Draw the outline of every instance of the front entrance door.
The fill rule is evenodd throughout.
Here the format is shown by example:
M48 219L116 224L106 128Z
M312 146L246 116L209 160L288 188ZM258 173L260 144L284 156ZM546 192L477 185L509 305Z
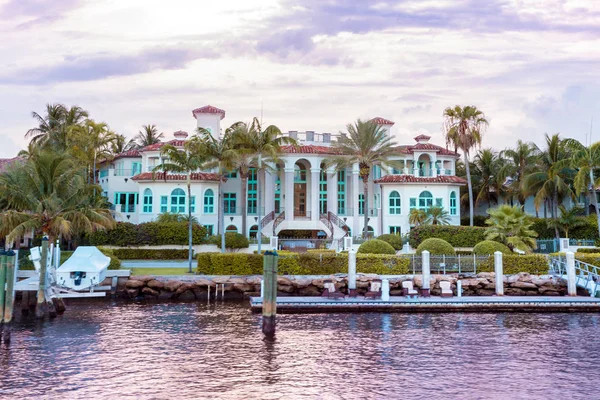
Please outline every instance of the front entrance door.
M306 215L306 183L296 183L294 186L294 216L298 216L305 217Z

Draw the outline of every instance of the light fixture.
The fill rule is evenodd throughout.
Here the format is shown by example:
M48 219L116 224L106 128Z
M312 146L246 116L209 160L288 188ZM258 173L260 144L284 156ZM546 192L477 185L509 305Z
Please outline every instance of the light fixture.
M344 222L348 221L347 220L347 217L343 217Z
M129 220L131 216L129 215L126 216L128 220Z
M128 181L128 178L124 178L124 180L127 184Z
M258 217L254 217L255 222L259 221L258 220Z
M234 217L230 217L230 218L231 223L234 219Z

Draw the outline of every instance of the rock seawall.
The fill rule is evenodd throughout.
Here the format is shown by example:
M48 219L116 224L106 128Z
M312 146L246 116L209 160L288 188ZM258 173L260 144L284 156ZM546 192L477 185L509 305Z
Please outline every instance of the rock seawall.
M261 276L217 276L213 277L197 276L168 277L160 276L133 276L128 280L119 283L117 294L131 299L136 298L189 301L207 299L209 287L213 298L217 283L219 287L219 296L224 289L224 297L233 299L260 294ZM527 272L503 277L506 296L561 296L567 293L567 281L548 275L531 275ZM318 296L324 291L323 284L326 279L332 280L339 291L347 293L347 277L343 275L333 276L278 276L278 296ZM495 294L495 273L473 274L431 275L431 295L441 294L439 282L449 281L456 296L456 280L462 280L463 296L486 296ZM401 285L403 281L413 281L414 286L418 288L422 286L422 276L403 275L390 278L390 295L395 296L402 294ZM357 292L363 295L368 289L371 281L379 276L372 274L359 274L357 278Z

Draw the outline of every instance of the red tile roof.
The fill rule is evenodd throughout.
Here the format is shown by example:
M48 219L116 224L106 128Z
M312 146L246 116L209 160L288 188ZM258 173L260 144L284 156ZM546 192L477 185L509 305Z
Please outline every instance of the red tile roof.
M417 136L413 139L416 141L423 140L427 140L431 139L431 136L425 135L426 134L422 134Z
M165 144L169 144L176 147L183 147L186 141L185 140L177 139L173 139L173 140L166 142L162 142L150 145L143 148L139 151L145 152L143 151L157 151L161 149Z
M13 157L15 158L4 159L0 159L0 172L3 172L15 162L20 163L24 163L25 159L21 157Z
M378 125L393 125L396 123L392 121L381 117L376 117L372 119L369 121L373 122Z
M221 114L221 121L225 116L225 111L216 107L209 105L202 107L192 110L192 114L196 119L196 114L202 114L200 113L211 114Z
M136 158L141 157L141 154L139 150L137 149L133 149L122 153L118 154L114 157L115 161L116 159L125 158Z
M165 180L164 172L144 172L133 177L132 179L135 181L150 181L157 180L155 181ZM209 173L200 172L196 173L191 173L191 181L219 181L219 175L214 173ZM167 174L167 181L186 181L186 175L178 174Z
M432 151L442 155L446 155L455 157L459 157L461 156L457 153L440 146L429 143L418 143L414 145L403 145L396 148L398 153L405 154L411 154L417 151Z
M293 146L290 145L286 146L282 146L282 152L290 154L328 154L333 155L340 153L333 148L326 146L311 145L307 145Z
M374 183L384 184L399 183L436 183L455 184L464 185L468 182L464 179L456 176L448 176L448 175L433 177L416 177L412 175L386 175L381 178L374 181Z

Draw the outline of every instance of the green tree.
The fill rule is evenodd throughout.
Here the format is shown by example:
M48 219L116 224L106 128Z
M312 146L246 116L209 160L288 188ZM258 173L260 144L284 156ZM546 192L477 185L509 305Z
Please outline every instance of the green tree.
M565 233L565 237L568 239L569 229L578 227L586 225L586 223L580 216L584 211L582 207L574 207L570 209L566 209L563 205L559 205L560 215L556 218L548 220L547 223L548 227L561 230Z
M138 146L141 148L154 144L160 143L162 138L164 137L164 133L159 133L157 127L151 123L147 125L143 125L142 128L135 137L134 139Z
M435 225L450 225L450 216L448 212L441 207L434 206L429 208L426 212L426 217L422 224Z
M83 163L88 169L88 176L91 176L92 182L96 182L96 165L98 160L104 160L111 159L113 155L112 150L113 143L116 139L116 135L111 131L106 123L102 122L96 122L88 118L82 125L77 125L71 130L68 141L69 145L69 152Z
M413 226L418 226L424 224L427 218L427 214L424 210L415 208L414 208L410 210L409 215L409 224Z
M203 164L207 159L206 155L201 151L197 151L193 142L187 141L182 149L178 148L168 143L162 147L160 152L163 162L154 168L154 172L162 171L164 180L167 180L169 171L176 174L185 174L186 180L188 203L187 207L188 223L188 255L189 273L192 273L192 261L193 255L192 232L193 224L191 186L192 174L202 168Z
M510 189L513 195L516 195L518 201L521 205L525 204L526 197L525 193L522 189L522 183L525 177L534 170L538 162L540 150L535 143L529 142L524 142L519 139L515 148L510 148L501 152L501 157L508 159L511 162L507 164L508 170L505 175L512 177L513 180L511 184Z
M600 232L600 211L598 207L597 194L596 187L600 184L600 180L595 175L594 170L600 168L600 142L594 143L588 147L584 146L578 141L574 139L566 139L565 144L572 151L571 166L577 170L574 180L574 187L578 196L585 192L591 191L592 202L595 208Z
M137 145L134 139L127 140L125 136L120 134L115 134L115 138L111 146L111 151L113 156L135 149Z
M488 210L489 218L485 221L488 226L486 230L486 240L494 240L506 245L512 250L517 249L526 252L530 252L537 247L535 238L539 235L532 229L534 223L530 217L525 214L521 207L517 206L502 205L495 208Z
M472 178L475 184L473 185L477 194L475 202L476 205L483 201L488 202L488 209L492 206L492 201L495 201L497 205L504 196L506 191L504 185L506 178L506 174L507 170L504 165L504 160L490 148L479 150L474 158L472 165Z
M452 145L455 149L459 149L463 152L468 188L469 204L470 226L473 226L474 205L473 204L473 190L470 171L469 154L471 150L481 144L483 130L489 125L483 112L479 110L474 106L468 106L462 107L457 105L453 108L449 107L444 110L445 124L446 142Z
M63 152L68 149L68 138L70 133L74 127L83 124L90 114L79 106L73 106L69 108L62 104L46 104L46 114L42 116L36 112L32 112L32 117L37 121L38 126L29 130L24 137L30 138L33 143L42 147L49 147L55 151Z
M363 237L368 237L369 193L368 183L371 170L375 165L380 166L385 170L390 166L400 167L399 162L391 160L391 157L398 155L398 151L395 144L385 130L376 124L370 121L363 121L359 119L353 124L347 124L346 128L347 133L342 132L337 141L333 144L334 148L341 156L333 158L332 162L337 170L342 170L357 164L359 169L359 175L363 182L364 204L364 220Z

